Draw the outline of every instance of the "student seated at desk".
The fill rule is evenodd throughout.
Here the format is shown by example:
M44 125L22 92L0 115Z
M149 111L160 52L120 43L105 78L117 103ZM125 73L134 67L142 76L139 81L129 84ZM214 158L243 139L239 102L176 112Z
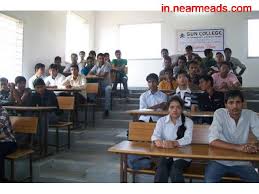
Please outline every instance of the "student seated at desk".
M244 98L242 92L238 90L227 91L225 98L225 108L218 109L214 114L213 121L209 129L209 142L210 146L222 149L226 149L253 154L257 153L259 150L258 142L257 144L248 143L248 138L250 129L259 141L259 119L256 113L250 110L243 109ZM227 173L238 175L243 181L250 182L255 182L259 183L259 174L255 170L251 163L246 161L225 161L219 160L217 161L210 161L205 171L205 182L220 182L221 178Z
M148 83L149 90L142 94L141 93L140 100L140 109L150 109L161 110L165 108L166 106L167 99L167 95L162 92L158 90L158 79L159 79L157 75L153 73L150 73L146 78L146 80ZM160 117L157 116L141 115L139 119L140 121L147 122L156 122Z
M4 160L6 155L10 154L16 150L17 148L16 141L11 128L11 125L7 111L1 106L0 107L0 182L2 182L6 181L4 178Z
M177 66L174 66L173 71L173 75L176 79L176 77L180 70L183 70L188 71L187 66L187 60L185 56L183 55L179 57L177 61Z
M96 52L93 50L91 50L88 55L88 56L93 58L94 62L94 66L95 65L99 62L96 60Z
M12 96L13 91L14 87L13 84L9 83L8 84L8 79L7 79L3 77L1 78L0 79L0 105L12 105L14 102Z
M124 91L124 95L127 99L129 91L128 90L128 86L127 81L128 83L128 78L126 74L125 69L127 65L127 60L121 58L121 52L120 50L116 50L115 53L116 59L113 59L111 65L112 63L112 67L114 71L115 69L115 79L114 81L112 90L115 91L117 90L117 85L120 81L123 85Z
M62 74L65 68L65 66L62 66L62 60L60 56L56 56L54 60L54 64L56 64L58 68L58 73L61 73Z
M177 84L175 78L174 80L172 72L170 69L169 71L165 71L164 73L165 79L164 79L161 81L160 81L158 86L159 90L175 90L177 88Z
M199 111L206 111L213 112L220 108L224 108L224 93L220 92L214 90L213 85L213 79L211 76L207 75L204 75L200 77L199 81L200 89L204 92L198 95L198 107ZM212 122L212 118L204 118L204 117L200 119L202 123L206 123L211 124Z
M209 67L216 66L217 63L213 57L213 50L211 49L205 49L204 52L205 58L203 58L203 63L207 70L211 68Z
M109 116L109 112L111 108L111 90L112 90L111 86L111 82L110 73L111 69L109 63L105 63L104 60L104 54L100 53L99 53L97 57L98 62L91 70L89 74L91 75L95 75L99 77L104 78L99 82L100 84L100 88L102 92L100 92L105 94L105 108L104 115L105 117Z
M15 79L15 84L16 88L14 88L13 92L11 98L12 96L15 105L25 106L29 106L31 102L32 93L30 88L26 88L26 81L25 77L21 76L17 76Z
M111 65L110 54L108 53L104 53L104 60L106 63L110 63Z
M86 63L87 65L81 70L81 74L87 76L91 70L94 66L94 59L91 57L87 57Z
M35 74L30 78L28 82L29 86L30 89L34 89L34 88L33 84L35 79L40 78L44 79L45 77L45 65L41 63L39 63L35 65Z
M63 69L63 73L70 73L70 69L72 65L78 65L78 55L76 53L72 53L71 56L71 63L69 64L70 63L66 63L66 66L64 70Z
M184 102L184 106L187 110L196 111L197 107L197 96L194 94L192 92L189 88L188 85L188 79L187 72L183 70L181 70L177 75L176 79L178 86L176 90L176 95L178 95Z
M230 64L227 62L222 62L218 73L214 73L212 76L214 81L214 86L215 90L225 92L229 90L236 89L240 87L240 84L236 76L236 75L231 72L230 71Z
M181 98L177 96L173 96L168 102L168 108L169 114L163 117L158 120L152 136L151 140L157 147L162 148L169 148L171 149L186 145L191 144L192 140L192 136L193 124L192 120L187 117L183 114L184 104ZM183 171L190 166L191 161L190 159L172 158L164 157L160 159L156 173L154 182L167 183L170 176L171 182L176 183L180 183L184 182Z
M50 75L44 80L47 88L57 88L61 87L64 80L66 79L65 76L58 72L58 66L55 64L51 64L49 68L49 73Z
M160 82L166 79L165 76L165 72L171 71L172 73L170 74L173 74L173 70L171 62L171 58L169 56L165 56L164 61L164 68L161 72L160 70L159 76L159 80Z
M192 90L198 90L199 88L199 76L198 72L199 70L199 66L197 62L193 61L189 61L188 63L189 75L188 73L189 79L189 88Z
M224 56L221 52L217 52L215 57L216 63L213 67L212 65L208 70L208 74L207 72L208 75L213 75L214 73L218 73L221 65L224 61Z
M34 82L35 93L32 94L31 105L32 106L51 106L58 107L58 103L57 98L54 92L46 89L46 86L44 80L40 78L37 78ZM56 111L54 112L49 113L49 118L48 118L50 123L54 123L57 122L58 119L57 114L61 113L58 111Z

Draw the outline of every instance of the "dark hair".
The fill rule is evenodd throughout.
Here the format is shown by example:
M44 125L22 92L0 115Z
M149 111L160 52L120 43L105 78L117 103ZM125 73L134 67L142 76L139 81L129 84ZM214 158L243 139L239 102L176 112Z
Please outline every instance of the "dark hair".
M94 60L93 57L88 56L86 60L92 59L93 60Z
M214 81L212 77L213 76L207 75L203 75L199 77L199 80L203 80L202 79L206 81L206 82L210 81L212 87L213 87Z
M120 50L116 50L115 53L116 54L117 53L121 53L121 51Z
M192 60L190 61L189 61L187 65L188 65L188 69L191 64L199 65L197 61Z
M49 69L53 69L58 70L58 66L55 64L51 64L49 67Z
M239 97L243 103L244 101L244 97L243 93L239 90L230 90L226 92L225 95L224 100L226 104L227 102L230 98L232 98Z
M100 56L104 57L104 54L103 53L99 53L97 56L97 58Z
M70 70L72 68L76 68L79 72L79 68L78 65L74 65L76 64L70 66Z
M188 73L184 70L180 69L176 76L176 80L177 79L179 75L184 74L188 79Z
M21 83L22 82L26 82L26 78L22 76L17 76L15 79L15 84Z
M182 136L183 138L186 130L185 123L185 121L186 119L184 113L182 113L181 116L182 125L178 127L177 134L177 140L182 138ZM179 96L175 95L173 96L169 99L167 103L169 109L169 107L171 102L175 101L179 103L182 109L184 109L184 102Z
M59 60L61 61L61 57L60 56L56 56L54 60L54 61Z
M79 56L75 53L73 53L72 52L71 57L74 55L77 57Z
M80 51L79 54L82 54L80 53L85 54L85 51Z
M172 62L171 57L167 56L165 56L164 60L169 60L171 63L171 60Z
M157 74L153 73L149 74L146 78L146 81L150 81L148 80L153 79L157 81L158 83L159 79L159 78Z
M90 56L90 54L96 56L96 52L93 50L92 49L89 53Z
M164 48L162 50L161 48L161 53L164 52L170 53L168 51L168 49Z
M45 65L41 63L37 63L35 66L35 73L38 69L42 68L45 68Z
M229 51L231 54L232 52L233 51L229 48L226 48L225 47L224 52Z
M197 60L202 62L202 58L199 56L195 56L193 60Z
M204 51L204 55L207 57L209 53L210 53L214 50L210 49L205 49Z
M192 46L191 45L187 45L185 49L186 50L193 50Z
M105 55L103 56L109 56L111 55L107 52L103 54Z
M222 65L226 65L230 68L231 68L231 64L228 62L227 61L223 61L220 66L221 68Z
M33 85L34 87L39 86L45 86L45 83L43 79L41 78L36 78L33 83Z
M8 82L8 79L4 77L1 77L0 80L0 82Z
M224 55L220 52L217 52L216 55Z
M187 60L185 56L183 55L179 56L179 57L177 61L177 64L179 59L186 61L185 62L186 64Z

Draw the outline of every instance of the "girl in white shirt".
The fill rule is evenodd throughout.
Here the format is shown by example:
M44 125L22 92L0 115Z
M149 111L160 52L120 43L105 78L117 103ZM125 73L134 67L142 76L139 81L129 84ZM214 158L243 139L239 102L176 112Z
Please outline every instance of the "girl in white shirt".
M183 111L184 103L181 98L177 96L173 96L168 102L168 106L169 114L163 117L158 120L151 139L157 147L171 149L187 145L191 143L192 139L192 134L193 124L192 120L184 116ZM155 177L155 182L168 182L168 178L170 177L172 182L184 182L183 171L190 165L191 161L190 159L170 158L164 157L160 159L156 172Z

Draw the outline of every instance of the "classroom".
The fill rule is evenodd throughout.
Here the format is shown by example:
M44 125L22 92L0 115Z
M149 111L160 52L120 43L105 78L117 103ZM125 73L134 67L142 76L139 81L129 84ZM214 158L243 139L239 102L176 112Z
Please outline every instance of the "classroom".
M0 69L0 182L7 183L27 182L38 183L195 183L206 183L225 182L230 183L253 182L259 183L259 94L258 77L259 51L257 47L259 28L259 11L236 13L164 13L160 11L0 11L0 57L2 61Z

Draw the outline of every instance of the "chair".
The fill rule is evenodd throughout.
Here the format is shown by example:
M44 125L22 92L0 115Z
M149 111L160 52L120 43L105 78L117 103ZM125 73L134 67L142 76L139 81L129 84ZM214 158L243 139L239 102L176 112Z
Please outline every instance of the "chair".
M97 105L97 103L95 102L87 102L83 104L78 105L81 107L84 107L85 117L85 121L84 123L86 128L87 126L87 122L88 118L87 120L88 107L92 107L93 119L93 127L95 124L95 109ZM97 95L99 91L99 83L87 83L86 87L86 91L87 95L90 94L95 94L97 97Z
M49 127L57 129L56 130L56 143L55 145L49 144L51 146L55 146L56 148L56 152L59 152L59 148L67 146L68 148L69 149L70 149L70 145L71 127L74 123L73 120L73 115L70 114L74 112L75 104L75 97L73 96L59 96L57 97L59 108L59 109L64 111L68 111L68 121L66 122L59 121L58 123L54 124L50 124ZM67 137L67 144L59 145L59 129L63 129L61 128L67 128L68 132ZM71 116L72 118L72 123L71 120Z
M27 157L29 157L29 164L30 176L23 180L30 179L31 183L32 181L32 154L35 152L33 151L35 150L31 149L33 140L33 135L36 134L38 126L38 117L24 117L14 116L10 116L10 119L12 128L15 132L16 133L28 134L30 137L30 148L19 148L14 152L6 156L5 159L9 160L11 163L11 181L14 181L15 175L15 169L14 162L19 159Z

